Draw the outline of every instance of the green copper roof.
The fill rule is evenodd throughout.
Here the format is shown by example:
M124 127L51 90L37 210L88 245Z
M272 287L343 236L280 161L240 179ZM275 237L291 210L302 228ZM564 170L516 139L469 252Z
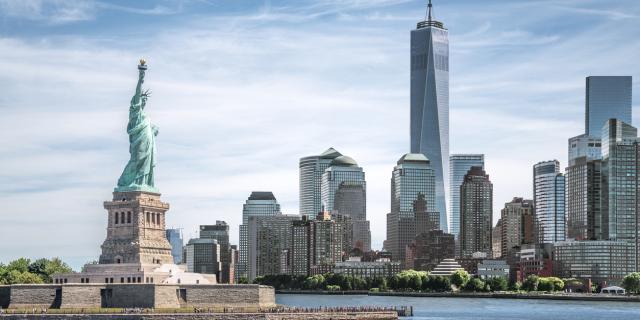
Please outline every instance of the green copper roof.
M358 165L356 161L352 158L347 156L341 155L333 160L330 165L333 166L340 166L353 167L357 167Z
M424 162L428 163L430 162L428 158L423 154L417 153L407 153L400 158L397 163L399 165L406 162Z
M331 147L319 155L321 158L328 159L334 159L340 156L342 156L342 154L336 150L332 147Z

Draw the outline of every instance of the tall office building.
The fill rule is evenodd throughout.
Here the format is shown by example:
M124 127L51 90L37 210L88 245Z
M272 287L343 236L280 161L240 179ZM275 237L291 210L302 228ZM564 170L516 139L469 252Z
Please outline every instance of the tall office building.
M449 228L451 233L457 238L459 233L460 225L460 187L465 176L472 166L477 166L484 169L484 154L452 154L449 159L450 167L450 192L449 190L450 203Z
M601 137L592 137L585 135L581 135L569 139L568 148L568 166L565 170L566 187L567 238L578 240L601 239Z
M535 220L537 235L537 243L542 244L553 243L559 241L564 241L566 236L565 223L565 178L559 170L560 163L556 160L538 162L533 168L533 176L535 216Z
M603 128L602 143L602 187L603 191L602 204L602 225L604 239L631 242L637 247L639 238L638 233L640 222L638 218L639 200L638 188L640 184L640 141L637 137L637 128L617 119L610 119Z
M366 192L363 185L359 183L343 182L339 186L335 194L334 205L334 216L338 215L345 216L350 218L349 226L344 230L348 230L352 233L348 237L350 241L349 245L349 249L356 248L366 252L371 250L371 238L369 221L366 220Z
M585 122L585 134L594 137L600 137L602 128L609 119L618 119L628 124L632 123L632 76L591 76L586 78L586 99Z
M460 257L465 258L472 257L474 253L480 252L492 257L492 230L493 226L492 219L493 213L492 209L493 191L493 187L488 175L481 167L472 167L465 176L462 184L460 194L461 214L459 239L460 249Z
M362 187L366 194L366 189L365 174L362 169L353 158L346 156L339 156L332 160L329 166L322 175L321 186L321 202L324 209L323 211L333 212L335 209L335 197L339 187L346 184L353 186L358 185ZM366 218L366 203L361 204L365 211L364 215ZM359 200L366 200L366 195Z
M267 192L253 191L243 206L243 222L239 229L239 257L235 272L236 280L242 278L246 278L249 276L248 271L248 248L249 250L248 226L249 218L253 216L271 216L281 214L280 206L272 192Z
M316 220L311 222L312 232L312 257L311 262L312 266L333 266L337 262L342 261L343 253L343 225L331 217L330 213L326 212L318 213Z
M183 239L181 229L166 229L166 236L171 246L171 255L172 253L174 264L178 264L182 263L183 257Z
M305 215L312 220L318 212L322 211L322 201L321 186L322 176L324 172L330 165L333 160L343 154L330 147L326 151L319 155L304 157L299 160L299 211L301 215Z
M533 200L526 200L522 198L514 197L512 201L507 203L501 211L501 222L500 235L501 239L500 248L500 256L504 258L514 254L524 244L534 244L535 240L534 215L534 205Z
M417 200L422 197L426 208L427 216L431 213L437 212L436 207L436 181L434 170L431 166L429 160L422 153L410 153L402 156L397 162L392 174L391 183L391 211L387 216L387 238L385 246L392 254L393 261L405 261L405 247L412 242L416 234L416 220L415 205Z
M429 1L427 19L418 23L416 29L411 31L410 96L410 129L411 153L423 153L431 162L436 178L436 207L441 216L440 221L442 230L447 231L446 190L448 185L449 159L449 49L448 30L444 28L443 23L432 19L432 6Z
M218 243L220 247L220 256L221 268L219 278L217 279L219 283L234 283L235 262L233 260L233 251L231 248L229 240L229 225L224 221L216 221L215 225L200 225L199 237L202 239L215 239Z
M289 262L291 273L292 275L303 276L308 276L310 271L312 258L311 256L313 241L313 232L311 226L311 220L306 217L308 216L303 216L302 220L294 221L293 220L290 235L291 233L291 238L290 242L291 246L289 250Z

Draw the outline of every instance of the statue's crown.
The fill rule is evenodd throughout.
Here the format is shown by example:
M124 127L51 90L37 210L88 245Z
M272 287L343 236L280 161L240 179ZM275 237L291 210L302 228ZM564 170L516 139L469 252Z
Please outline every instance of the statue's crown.
M146 60L143 58L142 58L139 60L140 64L140 65L144 66L146 64Z

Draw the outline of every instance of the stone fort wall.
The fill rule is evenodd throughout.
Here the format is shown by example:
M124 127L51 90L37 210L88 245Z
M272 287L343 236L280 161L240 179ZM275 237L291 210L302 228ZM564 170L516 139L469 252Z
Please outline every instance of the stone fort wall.
M398 320L397 312L363 312L361 313L270 313L227 313L205 314L139 314L135 315L115 314L69 315L38 314L32 315L27 315L31 319L54 320L132 320L140 320L144 319L153 320L177 320L181 319L198 320L208 320L212 319L221 320L243 320L247 319L266 320L333 320L337 319L346 320ZM0 315L0 319L7 320L23 320L27 317L24 315Z
M275 292L273 287L254 285L197 285L143 284L50 284L46 285L22 285L0 286L0 307L5 308L29 308L33 307L54 308L167 308L192 307L227 307L231 308L252 307L270 307L275 306Z

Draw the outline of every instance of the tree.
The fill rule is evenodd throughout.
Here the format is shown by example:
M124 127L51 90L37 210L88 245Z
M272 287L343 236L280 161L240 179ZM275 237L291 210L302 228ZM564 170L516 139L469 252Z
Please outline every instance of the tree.
M510 290L515 291L519 291L521 289L522 285L522 283L518 281L513 281L515 282L510 283L509 288Z
M522 285L522 289L526 291L538 291L539 277L535 275L529 275L525 280Z
M247 277L241 277L238 279L238 283L241 284L248 284L249 282Z
M640 272L634 272L627 275L623 278L622 285L626 290L627 292L636 294L640 293Z
M469 291L478 292L484 291L485 287L485 283L482 279L478 278L471 278L465 287L465 290Z
M465 287L465 285L469 282L470 278L470 276L467 271L461 269L454 272L451 277L451 283L460 289Z
M508 283L505 277L493 277L486 280L486 284L489 286L492 291L506 291L508 288Z

